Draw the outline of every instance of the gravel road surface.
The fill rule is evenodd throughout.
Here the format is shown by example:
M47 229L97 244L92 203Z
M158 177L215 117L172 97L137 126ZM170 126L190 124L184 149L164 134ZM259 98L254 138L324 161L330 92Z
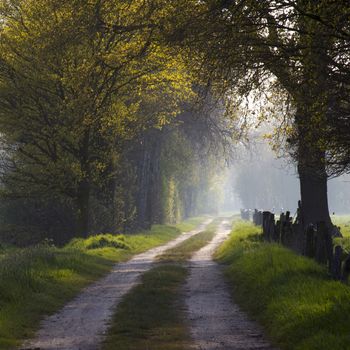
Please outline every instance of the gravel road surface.
M240 311L239 307L233 303L228 287L225 282L221 267L212 260L212 255L217 248L228 236L231 230L229 223L224 221L218 228L214 239L206 246L194 254L190 262L190 274L184 290L188 318L194 343L193 349L210 350L270 350L274 349L264 339L262 331L258 325L250 321L244 313Z
M209 219L193 231L183 234L174 240L136 256L127 262L116 264L112 271L105 277L85 289L80 295L70 302L60 311L44 320L35 338L25 342L20 349L61 350L97 350L99 347L108 328L108 324L113 314L115 308L126 293L140 281L140 276L151 268L154 263L157 256L203 230L213 220Z

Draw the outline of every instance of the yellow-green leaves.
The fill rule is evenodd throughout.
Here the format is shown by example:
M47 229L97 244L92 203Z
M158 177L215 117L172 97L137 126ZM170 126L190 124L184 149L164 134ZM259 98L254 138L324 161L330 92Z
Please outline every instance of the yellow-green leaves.
M24 183L34 176L37 185L63 192L76 193L75 189L82 180L99 185L109 178L108 172L115 173L116 163L110 161L121 157L112 155L122 152L123 143L131 141L149 128L161 128L171 122L181 109L181 104L193 97L192 87L193 79L181 53L167 46L162 40L162 31L175 7L167 1L65 0L9 0L8 4L16 5L10 11L8 7L3 8L4 21L1 36L1 58L6 68L0 75L0 91L4 92L0 98L0 127L9 148L9 156L16 164L19 176Z

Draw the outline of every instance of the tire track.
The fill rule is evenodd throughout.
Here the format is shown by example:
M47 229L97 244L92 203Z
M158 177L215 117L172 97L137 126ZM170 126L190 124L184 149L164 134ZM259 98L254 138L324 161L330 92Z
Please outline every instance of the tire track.
M231 228L228 222L223 221L218 228L215 236L209 244L194 254L190 262L190 274L184 289L186 307L194 345L193 349L200 350L273 350L271 346L264 338L261 328L256 324L248 319L247 317L232 300L229 290L224 279L221 267L217 263L213 261L212 256L214 252L218 247L229 235Z
M73 300L64 306L62 310L55 314L46 318L42 323L41 327L34 339L25 342L21 349L60 350L98 350L108 328L108 324L116 307L126 293L134 286L139 283L141 275L152 267L156 257L164 252L203 230L213 220L209 219L196 229L180 236L164 245L152 249L136 256L127 262L116 264L110 273L105 277L86 288L84 291Z

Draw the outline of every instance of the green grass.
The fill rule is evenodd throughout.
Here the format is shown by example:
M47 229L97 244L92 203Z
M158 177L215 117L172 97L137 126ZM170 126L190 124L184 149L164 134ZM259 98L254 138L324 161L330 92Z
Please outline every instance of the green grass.
M85 239L76 239L63 248L58 248L44 244L36 247L21 249L1 249L0 255L0 349L10 349L18 345L22 339L32 336L37 328L42 317L55 312L78 293L86 286L109 272L114 263L127 260L133 255L162 244L178 236L181 231L177 226L155 225L152 230L130 235L99 235ZM200 218L186 222L187 228L193 229Z
M344 237L350 237L350 215L333 215L332 218L333 223L338 226L339 226Z
M262 324L266 330L268 336L280 349L295 350L309 350L350 349L350 334L349 330L350 314L350 287L329 279L326 269L312 260L296 255L291 251L276 244L263 243L259 234L259 229L247 222L237 222L229 239L219 249L216 255L217 259L223 263L227 264L226 272L234 298L239 305Z
M178 300L178 293L187 276L187 272L185 268L181 266L171 265L164 265L155 268L143 275L141 284L133 289L118 306L118 310L114 317L112 327L106 340L103 347L104 350L120 349L127 350L183 350L188 349L187 344L189 340L189 336L186 327L184 327L183 318L180 311L182 306Z
M141 283L130 291L119 305L113 318L112 324L102 350L189 350L190 346L190 335L185 321L184 308L180 295L181 288L185 282L188 272L184 262L195 252L207 244L214 237L216 223L212 223L206 230L191 237L174 248L170 249L159 257L159 264L154 268L143 275Z
M177 263L184 262L190 258L194 252L198 250L210 242L213 237L215 233L215 229L217 225L216 221L206 227L205 231L195 235L185 241L181 243L177 246L168 250L163 254L158 257L160 262L173 263Z
M5 349L13 347L18 344L21 339L33 334L42 316L54 312L88 283L101 276L109 270L111 264L109 260L86 254L78 251L60 250L54 248L42 246L43 247L30 248L8 255L1 261L0 270L0 348Z
M207 218L205 217L195 217L184 220L183 222L182 222L174 226L176 227L183 232L187 232L192 230L198 226L200 224Z
M339 227L341 232L343 236L343 238L337 238L333 241L337 244L341 245L346 252L346 253L350 253L350 215L332 215L332 219L333 223Z

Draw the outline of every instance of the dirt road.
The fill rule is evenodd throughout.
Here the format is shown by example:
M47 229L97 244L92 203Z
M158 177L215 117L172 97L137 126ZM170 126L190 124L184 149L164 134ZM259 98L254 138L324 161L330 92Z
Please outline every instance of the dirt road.
M262 350L273 349L264 339L262 331L258 325L248 320L245 314L241 312L238 306L233 303L220 266L212 260L212 255L216 249L227 237L231 230L230 226L227 222L223 222L218 228L217 233L211 243L195 253L190 262L190 274L184 290L189 322L194 343L194 349L211 350Z
M136 256L128 262L117 264L107 276L85 289L79 296L69 303L59 312L49 317L43 321L41 328L34 339L26 342L21 348L23 349L58 350L97 350L108 327L108 323L112 316L115 307L129 290L139 282L140 276L151 268L157 256L168 249L173 247L199 232L203 230L212 220L208 219L207 221L191 232L183 234L176 239L162 246L150 250Z
M215 236L209 244L195 253L189 263L190 273L184 288L184 292L187 314L193 341L193 349L200 350L272 350L270 344L264 339L262 331L258 325L250 321L244 313L233 303L220 266L212 260L212 255L215 250L227 237L230 232L230 226L228 222L222 222L219 226ZM58 350L97 350L102 341L110 320L116 307L126 293L140 281L140 276L152 267L157 256L201 231L212 221L209 220L195 230L180 236L176 239L162 246L155 248L137 256L125 263L117 264L109 275L84 290L78 297L68 304L58 313L45 319L35 339L28 341L24 344L23 349Z

